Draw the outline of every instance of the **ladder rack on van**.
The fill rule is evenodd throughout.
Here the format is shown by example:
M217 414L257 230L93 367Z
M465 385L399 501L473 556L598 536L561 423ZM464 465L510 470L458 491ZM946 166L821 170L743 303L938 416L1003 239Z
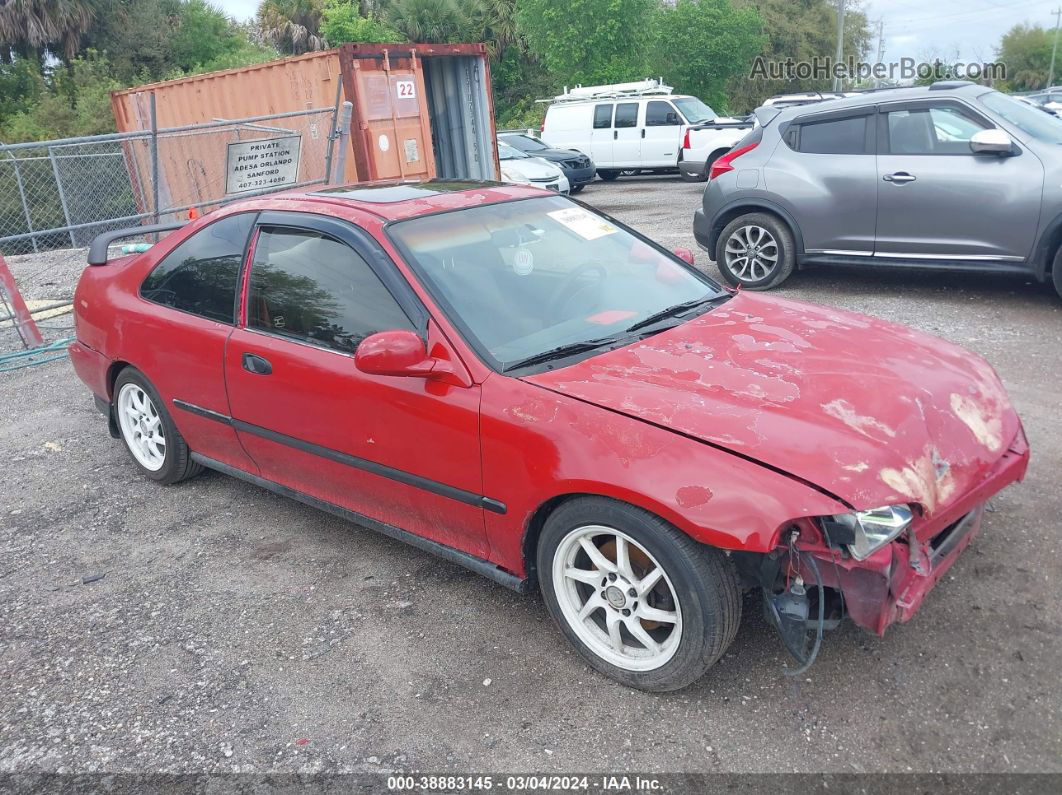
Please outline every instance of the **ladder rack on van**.
M578 85L570 89L566 86L563 93L550 99L538 100L538 102L561 103L567 103L609 99L659 95L672 95L674 88L664 84L662 78L631 82L606 85L586 86Z

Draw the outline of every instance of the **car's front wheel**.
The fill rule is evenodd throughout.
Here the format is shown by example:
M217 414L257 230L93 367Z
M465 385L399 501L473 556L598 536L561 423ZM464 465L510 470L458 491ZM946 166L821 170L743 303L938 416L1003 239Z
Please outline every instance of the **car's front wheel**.
M600 169L596 171L597 176L606 181L615 181L620 175L620 171L616 170Z
M773 216L765 213L750 213L736 218L725 226L716 244L715 261L724 279L731 285L753 290L766 290L781 284L794 271L795 259L793 237L786 225Z
M550 515L540 537L537 562L542 593L550 612L562 631L591 666L629 687L658 692L675 690L691 684L716 662L733 640L742 613L735 570L720 552L701 546L660 518L632 506L604 498L586 497L567 502Z
M168 485L190 477L201 471L202 467L191 459L190 450L172 420L155 388L141 372L128 366L119 373L114 386L113 409L122 440L141 472L149 478Z
M1055 255L1052 265L1052 279L1054 287L1059 296L1062 297L1062 246L1060 246Z
M580 184L576 185L572 185L569 192L573 195L580 193L584 188L586 184Z

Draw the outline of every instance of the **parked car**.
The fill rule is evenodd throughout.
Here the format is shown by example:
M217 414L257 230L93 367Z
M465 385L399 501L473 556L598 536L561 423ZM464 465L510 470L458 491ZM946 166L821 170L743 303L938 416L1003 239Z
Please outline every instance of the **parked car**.
M1062 106L1055 103L1049 103L1043 96L1038 100L1030 96L1014 95L1010 95L1017 101L1028 105L1049 114L1058 116L1058 109L1062 109Z
M500 141L497 143L501 170L502 180L513 184L531 184L568 194L571 188L567 178L561 169L547 160L530 156L511 146Z
M694 234L699 244L714 257L725 280L748 289L769 289L782 283L796 268L829 263L1012 273L1042 281L1050 279L1062 295L1062 121L994 90L962 81L945 81L926 87L890 90L779 111L763 107L756 112L757 126L730 152L714 162L701 209L694 215Z
M1062 87L1054 87L1041 93L1025 95L1027 99L1033 102L1046 110L1057 114L1062 111Z
M590 155L602 180L615 180L624 172L637 173L644 170L674 172L680 165L681 144L688 126L712 123L718 126L708 134L715 149L728 150L743 134L743 130L728 128L727 124L737 125L739 120L718 117L712 109L696 97L672 94L672 88L655 80L639 82L574 88L556 97L547 109L541 137L550 146L575 149Z
M560 629L590 665L627 685L660 692L695 681L731 645L741 619L742 587L757 588L797 659L809 663L825 629L845 615L875 634L909 617L978 531L985 501L1024 474L1029 454L1020 421L990 365L953 344L885 321L749 292L728 293L693 266L689 250L671 253L626 226L554 192L497 183L440 181L289 192L237 201L179 229L143 254L108 260L108 242L152 227L104 233L94 241L74 298L76 337L70 359L140 474L167 485L212 468L411 543L523 593L537 586Z
M733 135L743 135L753 128L755 121L753 116L752 120L713 122L689 127L684 134L678 166L680 175L686 182L702 182L707 180L714 162L733 148L734 143L729 140ZM727 133L721 136L721 132Z
M590 158L578 150L554 148L534 136L524 133L500 133L497 139L530 156L547 160L559 168L568 180L572 195L581 192L585 186L594 180L596 173L595 165Z

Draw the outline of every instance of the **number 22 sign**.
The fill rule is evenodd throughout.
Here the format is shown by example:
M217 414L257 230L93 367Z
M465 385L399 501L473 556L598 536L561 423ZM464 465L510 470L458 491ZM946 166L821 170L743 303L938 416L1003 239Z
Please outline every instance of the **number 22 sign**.
M397 97L399 99L415 99L416 95L415 88L415 82L411 79L401 80L396 81L395 85Z

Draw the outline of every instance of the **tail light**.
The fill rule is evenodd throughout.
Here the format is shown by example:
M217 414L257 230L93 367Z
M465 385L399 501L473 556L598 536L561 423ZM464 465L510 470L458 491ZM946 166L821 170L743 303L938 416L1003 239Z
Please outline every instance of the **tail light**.
M734 170L733 161L742 155L756 148L758 142L757 142L738 148L733 149L713 162L709 172L709 181L713 180L724 173Z
M686 128L682 146L683 149L691 149L690 142L690 128Z

